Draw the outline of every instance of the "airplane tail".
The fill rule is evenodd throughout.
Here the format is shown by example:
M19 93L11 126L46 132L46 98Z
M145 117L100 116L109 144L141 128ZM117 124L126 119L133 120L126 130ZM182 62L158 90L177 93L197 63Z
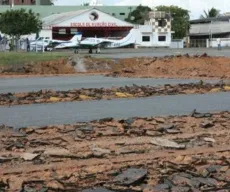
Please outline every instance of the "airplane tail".
M81 41L82 37L82 33L81 32L77 32L72 38L70 41L77 41L77 42Z
M120 40L119 39L120 43L124 43L131 44L133 43L134 44L136 40L135 37L134 33L134 29L131 29L128 35L127 36Z

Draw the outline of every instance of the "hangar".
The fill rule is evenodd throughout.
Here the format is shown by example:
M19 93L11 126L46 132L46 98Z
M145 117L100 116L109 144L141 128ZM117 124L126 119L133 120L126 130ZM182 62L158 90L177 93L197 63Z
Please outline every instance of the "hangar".
M117 38L121 38L127 35L134 26L133 24L123 21L106 13L95 8L86 9L63 13L51 15L42 19L43 23L43 28L39 36L47 37L55 39L63 40L67 40L71 39L76 32L82 32L84 38L88 37L92 37Z
M53 39L64 40L68 40L72 38L76 32L80 32L83 34L82 38L93 37L102 38L117 39L121 39L127 35L131 29L135 29L135 33L136 44L140 47L170 47L171 43L172 34L171 27L171 15L164 12L158 12L154 11L149 13L149 18L146 20L144 25L135 25L119 19L96 8L89 8L91 9L86 9L56 14L51 15L43 19L43 28L39 35L39 36Z

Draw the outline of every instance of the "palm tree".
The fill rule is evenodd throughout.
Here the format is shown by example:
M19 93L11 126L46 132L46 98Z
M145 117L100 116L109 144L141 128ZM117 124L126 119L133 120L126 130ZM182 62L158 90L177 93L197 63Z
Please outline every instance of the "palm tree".
M217 10L217 9L213 7L214 8L209 9L211 10L205 11L204 9L204 15L201 15L200 19L201 17L201 19L215 17L219 17L220 15L220 10Z

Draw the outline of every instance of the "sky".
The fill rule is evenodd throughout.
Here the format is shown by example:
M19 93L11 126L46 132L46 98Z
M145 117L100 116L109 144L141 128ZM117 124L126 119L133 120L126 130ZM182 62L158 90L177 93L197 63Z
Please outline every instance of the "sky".
M221 11L221 13L230 12L230 0L99 0L105 5L137 5L141 4L143 5L147 5L152 8L152 7L160 5L176 5L186 9L190 10L190 15L191 19L198 19L203 12L203 10L207 10L212 8L213 6ZM54 0L54 4L57 5L79 5L81 4L90 2L90 0Z

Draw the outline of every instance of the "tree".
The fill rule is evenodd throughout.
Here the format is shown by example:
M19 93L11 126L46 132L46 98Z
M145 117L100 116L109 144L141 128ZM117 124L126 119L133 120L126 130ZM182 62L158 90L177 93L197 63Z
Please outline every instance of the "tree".
M89 6L89 3L83 3L83 6Z
M38 33L42 28L42 22L39 18L39 14L36 14L30 10L28 12L24 9L15 10L11 9L13 10L8 10L0 15L0 28L2 33L9 35L12 39L13 42L14 40L18 41L21 35L27 35L33 33Z
M172 17L172 31L175 31L174 38L178 38L179 39L183 38L188 35L187 34L189 30L189 25L190 27L189 20L190 20L189 11L185 9L181 8L177 6L158 6L156 7L157 11L163 11L170 14Z
M135 24L144 24L145 20L148 19L148 14L151 10L152 9L147 6L145 6L139 5L136 9L129 13L128 18L125 19L125 21Z
M57 1L55 0L40 0L40 5L54 5L54 1Z
M211 10L205 11L204 9L204 15L201 15L200 19L201 17L201 19L215 17L219 17L220 15L220 10L218 10L213 7L214 8L209 9Z

